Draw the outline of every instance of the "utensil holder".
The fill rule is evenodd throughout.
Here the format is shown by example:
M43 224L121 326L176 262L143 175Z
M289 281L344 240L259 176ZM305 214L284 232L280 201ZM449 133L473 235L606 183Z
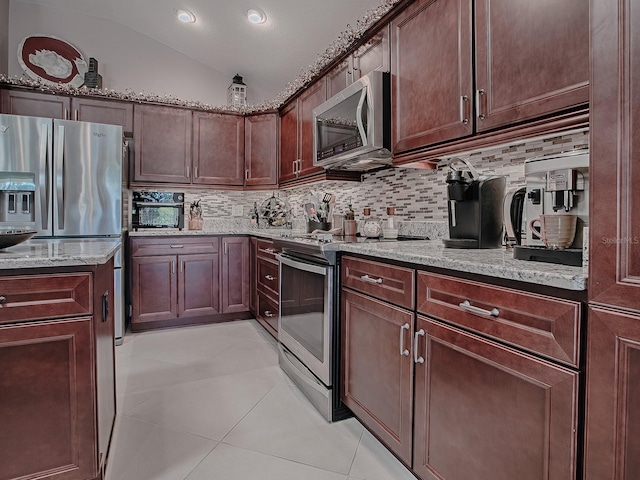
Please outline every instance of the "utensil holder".
M331 223L327 222L322 222L308 221L307 226L307 233L312 233L313 231L318 230L327 231L331 229Z
M201 218L192 218L194 219L189 219L189 230L202 230L203 228L203 219Z

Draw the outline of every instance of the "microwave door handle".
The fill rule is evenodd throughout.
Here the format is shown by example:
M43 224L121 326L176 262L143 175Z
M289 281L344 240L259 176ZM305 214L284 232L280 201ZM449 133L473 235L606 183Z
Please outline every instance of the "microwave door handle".
M362 139L362 145L365 146L367 145L367 134L364 128L364 125L362 119L362 111L363 107L367 94L367 88L363 88L356 111L356 119L357 125L360 135Z
M65 170L64 159L64 139L65 127L61 125L58 131L57 142L56 157L54 161L56 172L56 182L57 184L56 189L58 217L58 229L63 230L64 228L64 179Z

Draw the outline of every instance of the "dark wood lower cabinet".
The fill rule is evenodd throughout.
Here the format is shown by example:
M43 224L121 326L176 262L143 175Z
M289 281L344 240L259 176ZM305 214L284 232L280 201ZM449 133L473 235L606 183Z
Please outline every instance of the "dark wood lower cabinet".
M578 403L578 373L419 315L415 329L418 333L417 356L425 361L416 365L415 396L415 429L413 469L422 479L527 480L576 479Z
M587 391L585 459L585 480L634 480L640 478L640 382L640 314L633 314L600 307L591 307L589 313L587 367Z
M360 421L385 443L406 465L411 466L413 411L413 360L408 349L403 355L404 348L409 348L414 324L414 313L347 289L342 290L342 387L341 400L350 408Z
M152 237L144 238L136 237L132 239L131 278L132 330L136 331L178 325L245 318L250 318L249 305L249 238L245 236L218 237L214 236L205 236L197 238L181 237L166 238Z

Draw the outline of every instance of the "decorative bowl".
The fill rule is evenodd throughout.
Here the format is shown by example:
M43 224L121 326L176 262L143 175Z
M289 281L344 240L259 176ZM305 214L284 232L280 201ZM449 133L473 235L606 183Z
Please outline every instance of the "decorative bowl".
M0 249L7 248L21 243L28 240L38 232L34 230L0 230Z

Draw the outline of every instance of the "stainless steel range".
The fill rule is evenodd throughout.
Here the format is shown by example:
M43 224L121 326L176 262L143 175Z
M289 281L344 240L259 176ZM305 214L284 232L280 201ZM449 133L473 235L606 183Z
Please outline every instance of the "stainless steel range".
M274 239L274 245L282 251L278 256L280 263L280 273L279 322L278 326L280 366L304 393L328 421L339 420L351 415L348 409L340 402L339 383L339 329L337 324L339 303L338 278L338 242L327 242L331 237L324 238L304 237Z

